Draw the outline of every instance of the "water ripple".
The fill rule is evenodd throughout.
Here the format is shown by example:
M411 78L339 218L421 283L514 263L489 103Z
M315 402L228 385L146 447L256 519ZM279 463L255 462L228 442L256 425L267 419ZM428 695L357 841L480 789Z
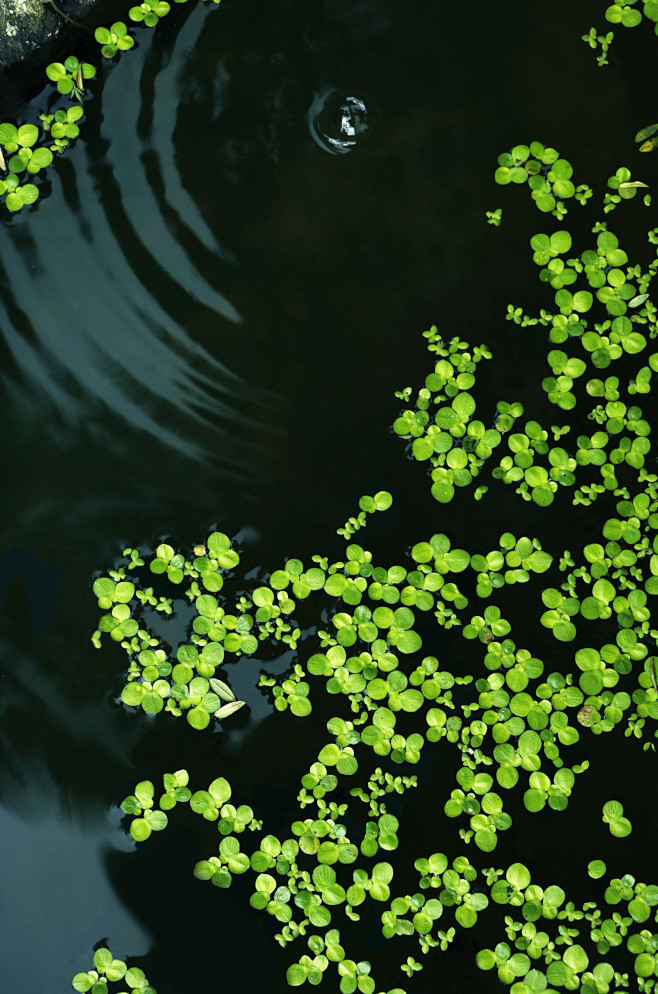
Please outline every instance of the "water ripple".
M0 333L6 353L1 380L24 425L33 415L37 431L46 400L52 439L90 430L99 422L118 433L128 427L193 460L213 460L221 450L223 463L247 477L265 441L278 431L272 417L276 398L232 372L229 358L244 320L230 296L239 261L234 251L222 244L221 224L211 223L201 198L197 203L180 179L175 138L176 109L181 99L183 52L193 48L206 19L202 8L184 23L170 50L159 48L146 37L147 57L122 60L121 72L109 71L101 102L87 104L89 144L78 143L52 177L53 194L0 230L0 287Z
M307 115L308 126L314 141L324 150L334 154L345 154L353 149L368 136L370 130L368 113L365 102L360 97L332 90L316 94Z

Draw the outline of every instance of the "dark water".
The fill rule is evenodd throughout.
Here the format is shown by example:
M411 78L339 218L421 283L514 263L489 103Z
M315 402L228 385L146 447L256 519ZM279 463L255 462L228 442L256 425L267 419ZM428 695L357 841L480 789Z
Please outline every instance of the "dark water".
M543 225L522 191L500 191L491 180L497 154L535 137L555 146L578 167L577 181L601 186L619 164L639 168L632 135L657 116L645 79L658 43L644 27L629 39L619 30L609 69L600 70L579 36L601 19L597 4L558 2L550 10L520 2L467 5L228 0L174 11L155 32L139 31L139 49L102 71L102 93L87 101L83 138L50 173L38 207L2 222L0 242L4 596L0 795L5 880L0 945L3 990L45 992L69 989L71 975L91 965L92 946L107 937L116 956L139 956L160 991L185 994L214 985L283 991L285 966L304 951L297 943L283 953L272 940L272 922L247 908L249 885L238 880L227 895L191 879L191 865L214 851L216 833L184 819L131 856L115 806L139 779L186 766L200 788L221 772L264 817L286 823L301 774L326 736L319 724L273 714L256 688L261 659L231 667L230 682L250 705L220 733L201 735L172 721L147 722L115 706L123 669L122 654L90 647L97 614L89 577L114 562L125 545L189 547L217 526L239 539L245 569L275 569L285 555L340 554L335 528L354 512L359 494L391 489L398 508L362 540L387 564L399 563L408 545L441 529L471 549L491 543L504 528L544 538L561 529L559 547L576 546L583 518L564 501L543 516L504 492L481 515L470 499L441 508L430 499L423 469L405 461L402 444L387 431L399 408L392 391L421 380L429 364L420 332L435 321L446 336L491 344L496 357L478 379L483 411L499 399L521 399L550 425L537 383L545 371L543 338L504 321L507 302L544 306L526 240ZM620 797L635 827L633 842L617 842L620 873L641 861L637 876L649 880L652 808L639 785L654 775L652 761L622 738L597 743L594 767L559 820L533 818L511 804L514 826L489 862L523 860L580 897L584 859L605 849L607 833L598 813L607 797ZM480 930L407 984L410 990L498 988L472 965ZM396 967L418 947L381 951L391 975L376 969L382 940L375 920L357 940L386 988L406 980ZM612 226L642 258L649 214L631 204ZM431 850L464 848L456 836L437 841L421 793L408 806ZM458 760L444 747L442 764L425 768L440 811ZM485 225L484 211L504 205L502 229ZM656 166L642 160L643 178L650 182Z

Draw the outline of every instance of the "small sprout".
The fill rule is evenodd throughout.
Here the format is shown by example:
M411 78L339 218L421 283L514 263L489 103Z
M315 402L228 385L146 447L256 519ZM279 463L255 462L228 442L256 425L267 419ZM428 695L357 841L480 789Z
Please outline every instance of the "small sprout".
M422 970L423 968L422 964L414 959L412 956L408 956L406 962L401 965L401 969L406 973L408 977L412 976L414 972Z

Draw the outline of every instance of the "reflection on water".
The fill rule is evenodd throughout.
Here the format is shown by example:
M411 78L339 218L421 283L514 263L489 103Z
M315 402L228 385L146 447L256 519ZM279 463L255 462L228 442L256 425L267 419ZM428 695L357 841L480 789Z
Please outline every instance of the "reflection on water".
M4 990L15 991L26 989L26 976L30 977L28 988L35 991L69 991L72 975L92 966L93 946L105 935L118 955L140 956L148 952L151 936L116 894L107 874L104 863L108 849L116 849L118 818L112 824L102 815L81 827L62 810L62 800L51 781L40 777L27 770L26 776L35 803L27 818L0 808L0 834L3 851L3 925L0 931L0 954Z
M321 148L335 154L344 154L350 151L369 134L369 113L364 102L361 98L347 94L342 95L336 91L329 91L315 96L308 113L308 124L312 137Z
M51 438L70 444L72 436L102 427L107 434L144 433L160 445L196 461L217 459L221 447L223 464L244 477L264 440L272 436L273 393L255 388L231 370L230 355L243 319L229 297L237 259L220 241L220 226L205 218L177 176L173 138L175 115L170 112L182 98L177 61L161 67L151 102L117 98L113 90L139 93L143 62L131 58L107 80L101 118L97 104L88 104L87 134L97 129L96 142L72 149L60 174L53 174L54 196L36 211L13 219L11 237L5 238L0 261L0 333L4 347L1 379L14 409L22 414L47 403ZM196 40L186 36L190 26L196 33L204 22L199 16L185 25L176 42L184 50ZM212 349L199 344L199 332L213 340Z

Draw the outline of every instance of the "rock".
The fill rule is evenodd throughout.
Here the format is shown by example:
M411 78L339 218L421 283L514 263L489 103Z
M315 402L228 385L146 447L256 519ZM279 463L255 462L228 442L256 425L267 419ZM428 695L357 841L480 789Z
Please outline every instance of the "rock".
M2 0L0 7L0 34L5 39L0 54L0 68L4 69L25 59L33 52L55 37L61 27L62 19L56 15L54 11L39 0Z
M79 52L82 47L88 44L97 25L106 22L110 23L115 17L103 15L110 5L115 7L111 14L116 13L116 3L109 5L105 0L55 0L61 11L73 20L90 26L88 31L75 26L58 13L51 5L40 0L0 0L0 106L0 119L4 120L13 116L17 108L41 90L45 82L45 66L50 62ZM127 9L124 3L122 14L126 17Z

